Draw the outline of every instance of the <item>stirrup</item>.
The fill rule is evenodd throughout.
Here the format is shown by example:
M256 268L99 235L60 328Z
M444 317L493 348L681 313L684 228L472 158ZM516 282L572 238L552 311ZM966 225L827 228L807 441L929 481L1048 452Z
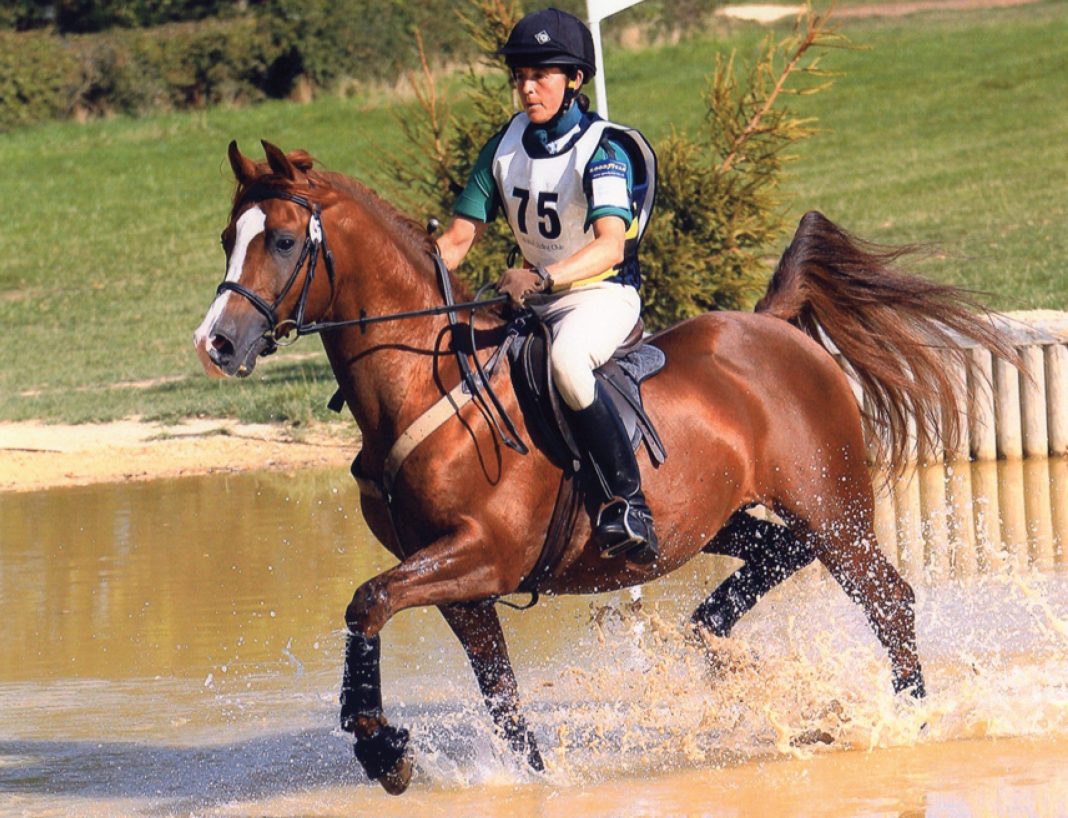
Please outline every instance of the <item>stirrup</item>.
M598 512L594 527L594 538L598 541L600 548L600 556L604 559L611 559L625 555L635 562L646 564L655 560L657 553L657 545L651 518L632 506L626 498L614 497L602 506ZM621 530L613 530L605 531L602 527L605 511L622 505L621 520ZM631 522L632 511L639 520L647 523L648 527L646 531L636 531Z

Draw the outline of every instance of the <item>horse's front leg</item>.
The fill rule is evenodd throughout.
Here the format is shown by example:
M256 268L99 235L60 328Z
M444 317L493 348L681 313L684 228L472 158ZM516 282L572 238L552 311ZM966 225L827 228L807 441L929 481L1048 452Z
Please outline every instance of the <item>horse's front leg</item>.
M486 547L486 540L477 526L470 522L450 536L441 538L389 570L367 581L357 589L346 613L348 635L341 697L341 727L355 734L354 754L371 779L379 781L388 792L398 795L408 787L412 770L407 731L388 724L382 709L380 673L380 631L395 613L408 608L480 600L514 591L520 580L521 564L509 569L502 563L500 553Z
M539 772L544 771L544 764L534 738L519 708L518 689L498 615L492 603L473 603L442 606L440 610L465 649L483 697L499 734L508 741L512 750L524 757L531 768Z

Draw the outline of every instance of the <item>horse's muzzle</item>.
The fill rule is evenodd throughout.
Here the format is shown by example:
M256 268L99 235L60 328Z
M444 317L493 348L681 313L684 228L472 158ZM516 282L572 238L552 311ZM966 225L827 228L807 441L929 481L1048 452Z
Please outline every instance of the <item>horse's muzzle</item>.
M203 368L208 375L215 378L230 377L246 377L253 372L258 357L271 351L272 345L264 333L264 327L251 326L239 328L220 319L209 329L199 328L194 334L194 345Z

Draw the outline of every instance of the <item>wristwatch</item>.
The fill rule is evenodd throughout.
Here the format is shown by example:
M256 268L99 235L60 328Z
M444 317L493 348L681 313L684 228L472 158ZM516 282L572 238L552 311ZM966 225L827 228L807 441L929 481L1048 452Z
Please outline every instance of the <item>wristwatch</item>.
M554 285L551 275L547 273L543 266L535 264L531 268L537 275L541 283L541 292L551 291Z

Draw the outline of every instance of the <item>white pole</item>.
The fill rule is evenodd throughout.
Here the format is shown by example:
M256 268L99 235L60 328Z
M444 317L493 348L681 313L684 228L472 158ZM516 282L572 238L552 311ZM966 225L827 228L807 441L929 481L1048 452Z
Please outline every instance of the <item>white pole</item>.
M596 71L595 80L595 95L598 114L604 119L608 119L608 111L602 41L600 31L600 21L643 0L587 0L587 9L589 24L594 46ZM629 590L632 606L640 602L642 595L641 586L634 586ZM637 620L634 628L636 636L640 637L645 625L641 620Z
M590 28L593 40L596 61L595 92L597 112L604 119L608 119L608 114L602 42L599 21L591 22Z
M596 74L595 79L595 94L598 114L604 119L608 119L608 110L604 68L603 49L600 31L600 22L610 16L631 6L635 5L643 0L587 0L587 13L594 46Z

